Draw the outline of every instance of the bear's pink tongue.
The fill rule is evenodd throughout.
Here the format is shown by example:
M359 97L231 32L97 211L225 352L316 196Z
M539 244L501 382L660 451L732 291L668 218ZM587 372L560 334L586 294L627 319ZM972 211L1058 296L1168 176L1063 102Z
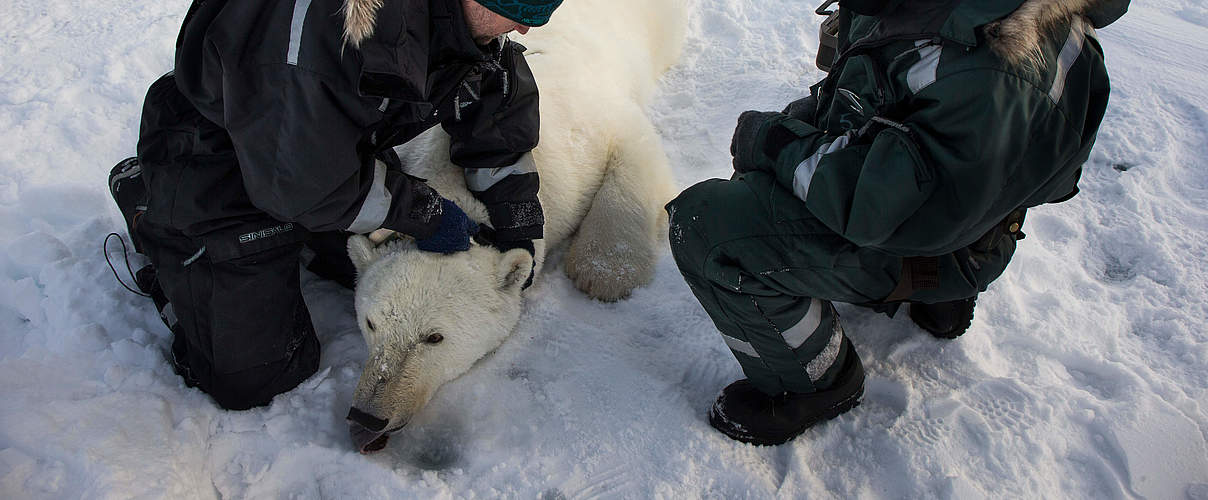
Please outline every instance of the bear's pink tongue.
M389 435L383 434L373 441L361 448L360 452L363 454L371 454L384 449L387 444L389 439Z
M374 416L359 409L354 406L350 410L347 418L350 434L354 447L362 454L367 454L378 451L384 448L388 441L388 433L392 432L385 429L389 421Z
M350 426L350 437L355 448L362 454L370 454L381 450L387 445L390 435L383 433L371 431L353 422Z

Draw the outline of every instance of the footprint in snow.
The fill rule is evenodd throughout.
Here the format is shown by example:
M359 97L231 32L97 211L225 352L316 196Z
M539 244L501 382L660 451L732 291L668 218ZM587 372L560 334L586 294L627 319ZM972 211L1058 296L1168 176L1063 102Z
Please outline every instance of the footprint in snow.
M1040 419L1047 414L1047 410L1038 405L1034 396L1023 391L1017 382L1006 379L994 379L979 383L968 393L961 398L972 411L965 420L969 431L976 437L986 443L996 442L1004 435L1027 436Z

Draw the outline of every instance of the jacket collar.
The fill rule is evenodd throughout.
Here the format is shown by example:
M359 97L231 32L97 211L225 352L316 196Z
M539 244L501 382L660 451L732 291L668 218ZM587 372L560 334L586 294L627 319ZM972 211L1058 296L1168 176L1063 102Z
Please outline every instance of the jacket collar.
M479 60L484 58L484 51L477 46L472 37L466 23L461 0L428 0L431 23L430 33L431 39L429 44L433 61L461 60L459 59ZM342 11L344 16L344 29L343 38L345 45L359 49L363 43L375 37L379 30L377 25L383 15L383 8L386 2L400 0L344 0ZM388 31L394 31L383 26Z

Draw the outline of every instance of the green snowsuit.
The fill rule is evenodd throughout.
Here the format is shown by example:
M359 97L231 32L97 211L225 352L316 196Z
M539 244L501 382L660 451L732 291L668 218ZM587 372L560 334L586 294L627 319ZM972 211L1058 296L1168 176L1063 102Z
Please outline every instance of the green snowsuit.
M1009 16L1024 3L1063 3L1055 0L910 1L876 18L842 12L838 54L827 78L812 87L810 95L781 112L742 118L734 146L738 172L732 180L713 179L694 185L668 204L671 247L680 270L755 386L769 394L827 389L851 348L829 301L881 306L894 311L900 302L942 302L975 296L1001 274L1014 253L1024 209L1073 197L1083 162L1087 160L1107 103L1109 87L1103 56L1092 26L1106 25L1123 13L1128 1L1072 2L1086 5L1081 15L1036 24L1037 43L1031 52L993 38L997 31L1016 27ZM749 134L743 135L742 119L756 120Z

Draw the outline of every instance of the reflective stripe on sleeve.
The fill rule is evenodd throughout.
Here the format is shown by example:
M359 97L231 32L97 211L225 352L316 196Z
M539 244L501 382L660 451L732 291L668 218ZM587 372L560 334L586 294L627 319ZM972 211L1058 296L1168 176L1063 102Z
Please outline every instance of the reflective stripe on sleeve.
M524 154L514 165L496 168L473 168L465 170L465 179L467 187L470 191L480 193L486 191L505 178L511 175L517 175L538 172L531 152Z
M287 64L297 66L305 18L312 0L295 0L294 8L292 18L290 37L287 54Z
M816 153L805 160L798 165L794 172L793 183L793 192L800 200L806 200L812 178L823 156L841 149L847 145L849 141L849 137L845 135L838 138L832 142L824 145L818 149Z
M368 194L362 204L360 211L352 224L348 227L347 231L359 234L371 232L381 227L389 211L392 201L391 193L385 187L386 173L386 165L382 162L375 159L374 177Z

